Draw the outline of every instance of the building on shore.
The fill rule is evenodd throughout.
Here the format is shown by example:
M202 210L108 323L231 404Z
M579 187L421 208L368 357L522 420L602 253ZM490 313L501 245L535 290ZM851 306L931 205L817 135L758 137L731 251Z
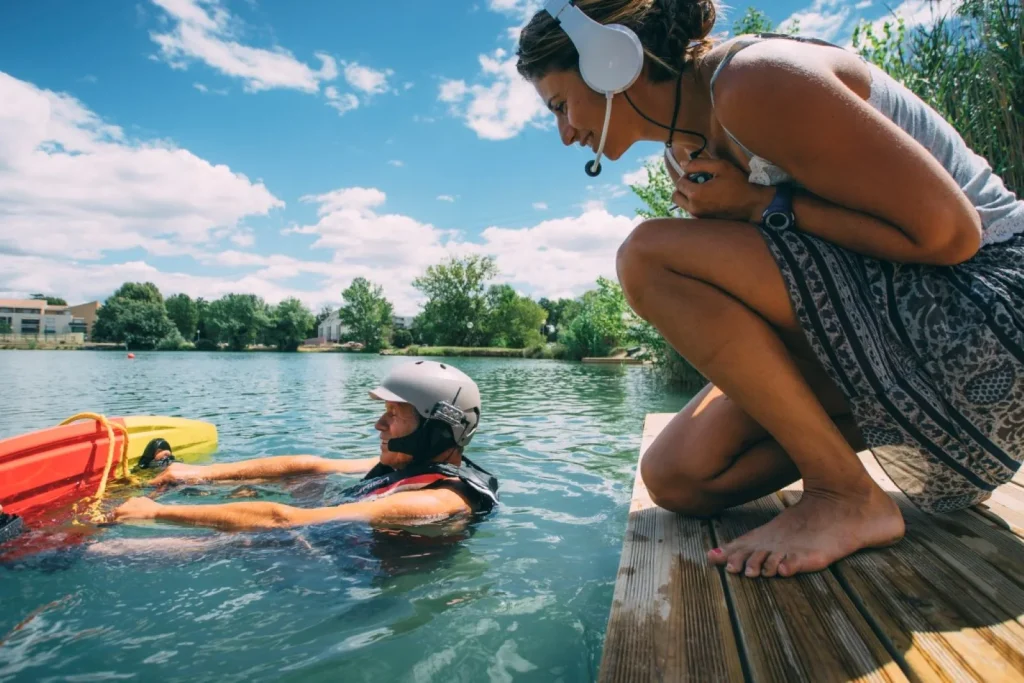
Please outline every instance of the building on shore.
M99 310L102 305L99 301L94 301L67 307L74 318L78 318L84 321L85 325L85 334L87 339L91 338L92 332Z
M397 330L400 329L404 329L411 330L415 316L409 316L393 315L392 317L393 329Z
M340 321L340 309L334 311L318 325L316 343L339 343L345 340L351 329ZM392 329L411 329L415 316L392 315Z
M344 337L349 332L349 328L340 321L340 309L334 311L318 325L318 337L327 343L337 343L342 341Z
M72 309L81 307L72 307L60 305L50 305L44 300L0 299L0 334L12 335L16 337L64 337L68 335L79 335L84 339L89 328L83 316L77 316ZM87 307L92 304L82 304Z

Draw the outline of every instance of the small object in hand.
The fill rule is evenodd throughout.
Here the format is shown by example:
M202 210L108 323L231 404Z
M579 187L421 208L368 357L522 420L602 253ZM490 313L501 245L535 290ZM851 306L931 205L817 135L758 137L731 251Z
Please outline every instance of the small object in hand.
M689 181L700 184L707 182L714 177L711 174L707 172L698 172L700 173L689 174L687 177Z

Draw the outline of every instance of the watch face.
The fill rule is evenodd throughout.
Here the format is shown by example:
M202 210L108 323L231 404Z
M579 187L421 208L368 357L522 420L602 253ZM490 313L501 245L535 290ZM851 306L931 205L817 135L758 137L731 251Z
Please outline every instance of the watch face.
M789 227L792 221L790 216L783 212L774 212L766 215L764 222L766 226L777 230L785 229Z

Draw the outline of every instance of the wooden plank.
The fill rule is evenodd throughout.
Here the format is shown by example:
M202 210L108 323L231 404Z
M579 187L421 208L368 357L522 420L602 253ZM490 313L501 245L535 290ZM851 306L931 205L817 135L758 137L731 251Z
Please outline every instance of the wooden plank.
M600 682L645 681L744 681L743 669L719 572L706 561L706 552L712 547L708 523L668 512L653 504L640 476L640 463L647 449L672 415L652 414L646 419L620 564L605 639L599 676Z
M912 678L927 681L988 681L1024 679L1024 629L1019 622L1024 604L1024 591L1016 580L988 562L961 539L912 505L871 457L862 458L874 478L898 501L907 521L907 535L904 541L889 549L864 551L833 565L832 571L877 627L903 656ZM790 504L799 496L787 492L784 497ZM1013 552L1015 562L1021 558L1019 549ZM1003 548L1011 537L1004 534ZM991 533L985 532L983 537L992 540Z
M739 634L753 680L770 682L889 681L907 681L906 677L834 576L826 571L789 578L755 579L725 573L727 589L731 596L737 618ZM778 497L770 496L723 513L713 524L720 543L725 543L768 521L783 509Z
M1024 538L1024 513L1006 504L1006 500L998 489L993 493L993 497L979 506L988 515L1000 521L1009 530L1018 537Z

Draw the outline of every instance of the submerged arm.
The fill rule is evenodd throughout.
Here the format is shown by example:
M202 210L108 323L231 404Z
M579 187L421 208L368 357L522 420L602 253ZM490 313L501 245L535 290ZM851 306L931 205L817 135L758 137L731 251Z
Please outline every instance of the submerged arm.
M334 521L359 521L373 524L427 522L440 520L457 514L471 512L471 507L464 497L450 488L400 492L378 500L356 502L333 507L307 509L269 502L244 502L210 505L164 505L143 497L130 499L114 512L115 521L151 520L236 531L292 527Z
M167 470L152 481L153 485L183 481L206 481L244 479L270 479L298 475L343 473L354 474L367 472L379 462L379 458L345 459L333 459L310 455L292 455L261 458L232 463L226 463L202 466L172 463Z

